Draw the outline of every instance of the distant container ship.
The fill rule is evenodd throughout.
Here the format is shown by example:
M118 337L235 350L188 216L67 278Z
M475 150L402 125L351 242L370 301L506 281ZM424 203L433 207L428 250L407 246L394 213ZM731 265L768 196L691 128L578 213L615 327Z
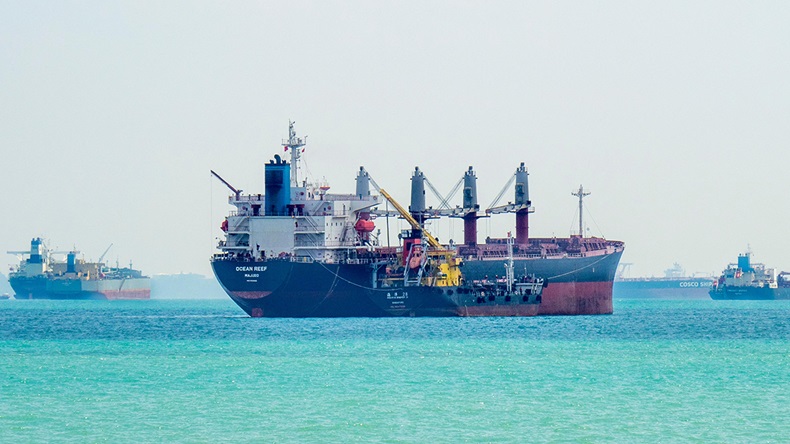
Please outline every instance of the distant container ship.
M751 253L739 254L737 263L728 265L719 278L709 290L710 297L715 300L785 300L790 299L790 273L784 272L779 273L776 268L768 268L763 264L751 262Z
M61 299L65 300L82 299L138 299L150 299L150 279L139 271L132 269L131 265L127 268L117 267L106 267L101 261L104 255L96 262L90 262L77 258L78 250L58 253L49 250L41 238L33 238L29 251L20 251L8 252L22 257L19 266L9 274L9 282L15 293L15 299ZM66 254L66 261L58 261L53 258L53 254Z
M675 263L672 268L666 269L664 277L622 277L622 272L615 278L613 288L613 297L621 299L708 299L708 291L713 283L714 279L708 276L687 276L681 264Z
M528 193L527 171L522 162L498 197L514 184L514 200L504 205L481 211L477 201L476 176L471 166L454 188L463 190L463 206L451 208L444 197L440 209L426 207L425 186L435 190L417 167L411 178L411 199L408 210L402 207L360 167L354 194L330 194L327 184L313 184L298 177L300 160L306 140L297 137L291 122L288 139L283 141L284 151L290 151L291 163L277 156L264 167L264 194L245 195L212 171L232 192L228 202L235 207L220 225L225 235L210 263L222 288L245 312L254 317L501 316L612 314L612 282L625 244L581 234L563 238L533 238L529 236L529 214L534 212ZM477 219L501 213L515 214L515 237L486 240L485 244L477 244ZM440 217L456 217L464 220L464 244L440 244L425 229L425 221ZM381 246L375 220L392 216L407 220L412 228L401 231L399 246ZM586 194L580 186L578 193L580 207ZM396 213L383 207L397 208Z

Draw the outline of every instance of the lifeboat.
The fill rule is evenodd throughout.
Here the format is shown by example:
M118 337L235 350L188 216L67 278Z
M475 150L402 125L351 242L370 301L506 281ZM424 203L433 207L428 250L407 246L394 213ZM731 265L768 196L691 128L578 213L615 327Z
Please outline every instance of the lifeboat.
M362 233L367 233L372 232L375 228L375 223L371 220L359 219L355 225L355 231Z

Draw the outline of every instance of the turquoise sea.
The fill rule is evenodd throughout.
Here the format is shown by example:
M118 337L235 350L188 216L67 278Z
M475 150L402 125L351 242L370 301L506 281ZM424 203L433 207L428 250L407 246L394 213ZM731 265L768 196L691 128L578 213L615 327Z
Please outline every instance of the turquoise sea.
M0 301L0 443L51 442L557 442L701 442L765 443L790 441L790 302L736 302L615 299L615 314L610 316L437 319L250 319L228 300L119 302L87 301Z

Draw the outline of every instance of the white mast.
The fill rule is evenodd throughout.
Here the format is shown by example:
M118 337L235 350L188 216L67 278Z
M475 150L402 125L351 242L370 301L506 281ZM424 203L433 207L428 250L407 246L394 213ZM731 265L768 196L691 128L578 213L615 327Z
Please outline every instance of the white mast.
M507 242L508 258L508 262L505 264L506 272L507 289L508 293L512 292L512 289L514 281L514 268L513 249L514 239L509 231L508 233Z
M570 193L574 196L577 196L579 199L579 236L584 239L583 224L583 198L591 194L590 192L584 192L582 184L581 186L580 184L579 191Z
M298 172L298 164L303 150L301 149L306 143L306 135L304 139L297 137L294 128L295 122L289 121L289 137L287 140L283 140L282 144L286 151L290 149L291 159L291 164L290 183L292 187L299 187Z

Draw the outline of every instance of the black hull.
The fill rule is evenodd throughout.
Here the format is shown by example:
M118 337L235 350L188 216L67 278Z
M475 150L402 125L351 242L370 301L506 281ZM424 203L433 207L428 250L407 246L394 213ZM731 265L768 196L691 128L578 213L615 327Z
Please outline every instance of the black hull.
M540 304L533 298L514 297L482 301L473 295L458 293L457 289L436 287L404 287L374 288L373 266L368 264L330 264L284 260L253 261L220 259L212 262L214 273L226 293L249 315L257 317L374 317L393 316L506 316L612 314L612 284L622 251L611 254L590 257L515 259L516 274L531 274L546 280L548 286L544 290ZM467 281L504 276L505 259L491 260L465 260L462 271Z
M424 316L442 317L453 316L535 316L538 310L539 299L536 295L498 296L493 301L457 287L430 287L424 286L373 288L372 267L367 264L331 264L296 262L284 260L273 260L258 262L220 260L212 262L212 267L219 282L231 298L249 315L255 317L369 317Z

